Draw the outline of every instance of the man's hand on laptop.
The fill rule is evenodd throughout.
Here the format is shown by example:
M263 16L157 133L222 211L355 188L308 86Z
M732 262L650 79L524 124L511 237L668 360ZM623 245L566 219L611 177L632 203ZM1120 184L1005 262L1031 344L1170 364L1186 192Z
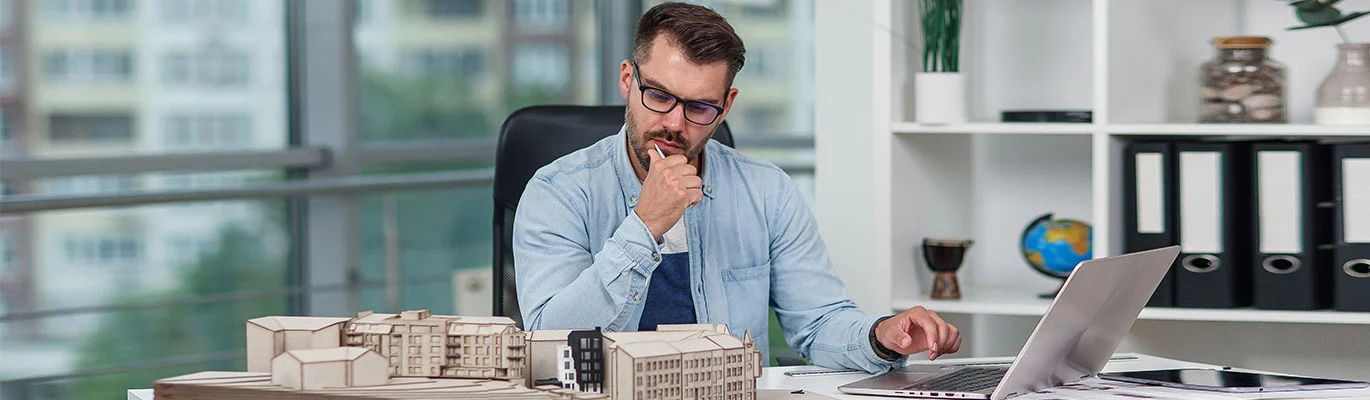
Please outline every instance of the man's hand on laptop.
M962 338L958 328L940 318L936 313L921 306L917 306L880 322L876 329L876 339L887 348L905 355L928 351L928 360L934 360L941 355L959 352Z

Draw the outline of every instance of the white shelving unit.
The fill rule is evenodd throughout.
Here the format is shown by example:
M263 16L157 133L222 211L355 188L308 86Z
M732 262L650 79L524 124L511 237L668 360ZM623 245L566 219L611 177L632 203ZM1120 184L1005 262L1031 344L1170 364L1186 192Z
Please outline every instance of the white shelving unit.
M1014 354L1049 303L1035 295L1055 289L1060 282L1032 271L1018 256L1017 240L1024 226L1043 214L1086 221L1094 227L1094 257L1115 255L1121 247L1121 154L1126 143L1144 136L1327 139L1370 138L1370 126L1321 126L1311 124L1315 89L1332 68L1338 36L1330 30L1286 31L1298 23L1285 2L1262 0L966 0L961 69L968 76L971 123L928 127L914 122L911 84L918 65L916 1L876 0L866 2L817 3L817 212L820 229L851 297L869 313L897 312L919 304L965 323L971 356ZM1342 336L1370 337L1370 313L1148 308L1123 349L1198 361L1302 373L1370 379L1363 367L1370 356L1370 344ZM1213 57L1212 37L1238 34L1265 35L1275 40L1269 56L1286 65L1289 124L1199 124L1198 65ZM929 300L930 277L918 247L924 237L962 237L976 240L959 275L965 297L960 300ZM1092 123L998 123L999 112L1014 109L1093 110ZM1370 41L1370 24L1357 21L1343 27L1351 37ZM1312 338L1319 344L1293 355L1280 349ZM1344 10L1370 9L1370 0L1345 0L1337 5Z

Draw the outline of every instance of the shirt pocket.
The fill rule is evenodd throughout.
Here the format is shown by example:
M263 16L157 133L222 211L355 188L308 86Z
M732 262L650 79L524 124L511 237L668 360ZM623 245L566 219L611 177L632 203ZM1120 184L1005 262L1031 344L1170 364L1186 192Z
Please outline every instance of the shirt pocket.
M771 264L768 262L761 265L743 268L731 268L722 270L721 274L726 298L728 302L729 318L729 324L734 333L739 333L744 329L752 331L753 338L759 335L765 336L768 320L770 289L770 272Z
M725 283L738 283L751 281L764 278L769 282L770 268L770 263L765 263L754 267L736 268L730 268L722 270L722 278Z

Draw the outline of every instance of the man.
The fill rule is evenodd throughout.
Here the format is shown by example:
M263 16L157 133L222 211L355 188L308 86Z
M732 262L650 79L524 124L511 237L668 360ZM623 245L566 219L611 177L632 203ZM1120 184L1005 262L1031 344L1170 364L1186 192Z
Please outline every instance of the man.
M610 331L652 330L659 324L726 323L736 335L749 329L768 359L768 306L776 311L788 343L816 365L879 372L901 362L906 355L927 351L929 359L960 350L960 331L921 306L892 317L863 315L847 296L828 259L812 215L787 175L773 164L741 154L710 139L718 124L726 117L738 94L731 82L744 63L745 47L726 20L706 7L667 2L649 9L638 22L632 59L621 63L620 93L627 102L626 124L618 133L542 167L529 182L518 207L513 236L519 302L527 329L579 329L597 327Z

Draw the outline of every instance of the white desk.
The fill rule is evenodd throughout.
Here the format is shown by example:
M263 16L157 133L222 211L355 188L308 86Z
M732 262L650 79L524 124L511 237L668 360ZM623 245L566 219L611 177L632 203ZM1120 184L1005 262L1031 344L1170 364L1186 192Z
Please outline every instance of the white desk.
M861 373L853 373L829 375L818 375L791 377L784 375L784 371L809 370L821 370L821 368L809 366L797 366L795 367L777 367L765 368L762 376L758 381L758 388L801 389L841 399L857 399L864 400L879 399L883 397L844 394L838 391L837 387L847 383L866 378L868 375ZM1189 366L1206 367L1214 367L1210 365L1186 362L1150 356L1133 354L1120 354L1117 356L1134 357L1137 359L1113 361L1106 366L1105 372L1132 370L1140 370L1185 367ZM972 358L944 359L933 362L922 359L912 358L909 364L922 363L992 363L996 362L1011 363L1013 357L994 357L990 358Z
M838 386L870 376L859 372L791 377L783 374L788 371L819 370L824 369L811 366L796 366L794 367L771 367L763 369L763 375L757 380L757 388L762 389L776 389L795 390L799 389L840 399L865 400L894 399L890 397L867 396L843 394L837 390ZM1104 368L1105 372L1189 367L1212 368L1217 366L1136 354L1119 354L1118 357L1131 358L1112 361ZM1293 393L1267 395L1262 397L1275 399L1304 398L1370 399L1370 388L1360 390L1348 390L1328 391L1314 394L1318 397L1295 397L1310 395ZM938 360L934 363L1010 363L1013 357L994 357L990 358L967 358ZM130 389L128 393L128 400L153 400L152 389ZM927 360L915 360L909 363L929 363Z

